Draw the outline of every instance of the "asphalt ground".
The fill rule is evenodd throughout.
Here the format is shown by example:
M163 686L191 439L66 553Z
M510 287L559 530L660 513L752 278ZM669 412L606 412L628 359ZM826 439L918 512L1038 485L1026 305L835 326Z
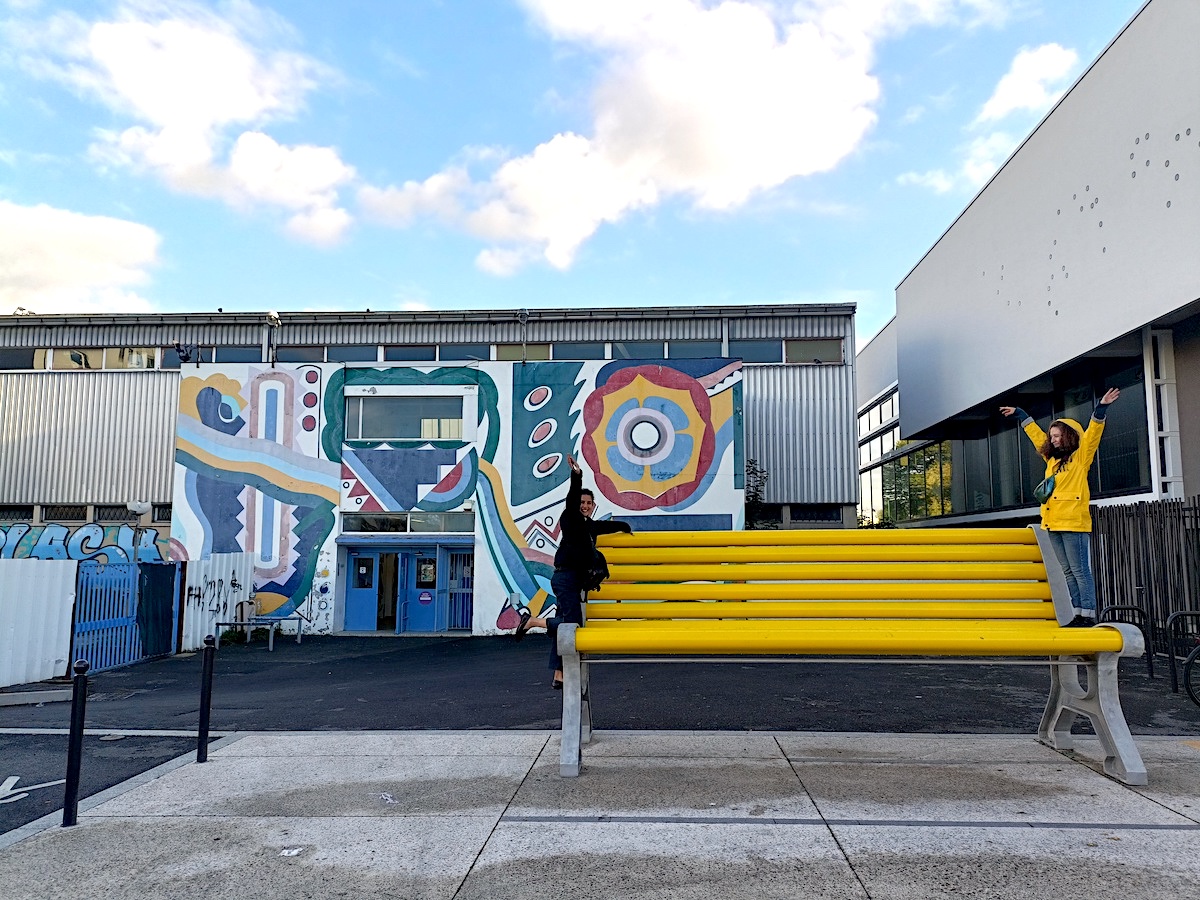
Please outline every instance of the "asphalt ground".
M285 637L268 653L265 642L223 645L216 655L211 725L213 732L516 729L555 729L561 716L561 694L549 688L548 637L534 633L518 644L510 636L446 638L306 636L300 645ZM836 663L785 664L749 661L729 664L695 663L593 665L591 680L595 727L620 730L789 731L894 733L1035 734L1050 680L1045 666ZM198 728L201 653L177 655L91 676L85 727L94 732L85 743L81 799L175 756L195 751L195 738L130 734L119 740L101 740L101 731L161 731L190 735ZM70 703L0 707L0 782L18 775L17 787L64 778ZM1121 661L1121 700L1134 735L1200 735L1200 710L1183 693L1171 694L1165 670L1149 680L1144 660ZM32 791L23 800L0 804L0 833L62 806L61 785ZM59 729L60 735L31 734L36 729ZM6 690L37 690L51 685L30 685Z

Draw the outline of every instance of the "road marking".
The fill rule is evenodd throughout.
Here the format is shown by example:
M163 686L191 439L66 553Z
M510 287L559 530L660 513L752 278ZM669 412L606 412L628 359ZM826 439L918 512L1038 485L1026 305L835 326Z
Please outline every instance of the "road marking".
M37 789L56 786L65 783L65 779L33 785L27 785L20 788L15 788L20 776L10 776L0 782L0 804L15 802L28 796L28 792Z

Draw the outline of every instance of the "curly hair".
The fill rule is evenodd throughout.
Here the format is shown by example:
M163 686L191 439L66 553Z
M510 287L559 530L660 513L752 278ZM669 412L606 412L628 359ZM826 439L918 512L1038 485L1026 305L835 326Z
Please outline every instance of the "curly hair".
M1038 453L1045 459L1068 459L1078 448L1080 444L1080 437L1077 430L1062 420L1054 420L1047 430L1047 437L1038 449ZM1056 426L1060 428L1063 433L1062 447L1055 447L1048 432Z

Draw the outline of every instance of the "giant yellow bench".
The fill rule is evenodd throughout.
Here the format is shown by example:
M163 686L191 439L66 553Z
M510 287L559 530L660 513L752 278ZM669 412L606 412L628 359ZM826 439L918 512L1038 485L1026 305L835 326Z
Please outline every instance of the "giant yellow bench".
M1136 627L1112 622L1090 628L1061 627L1073 618L1066 582L1041 528L822 530L715 532L646 532L603 536L599 543L609 562L610 579L585 601L585 625L561 624L557 639L564 666L560 775L579 775L583 748L592 735L588 664L665 658L744 662L746 657L895 659L976 662L1048 663L1051 675L1050 695L1039 728L1039 739L1058 750L1072 748L1071 726L1077 714L1089 718L1105 750L1104 772L1128 784L1146 784L1146 771L1121 710L1117 680L1118 657L1144 654L1143 638Z

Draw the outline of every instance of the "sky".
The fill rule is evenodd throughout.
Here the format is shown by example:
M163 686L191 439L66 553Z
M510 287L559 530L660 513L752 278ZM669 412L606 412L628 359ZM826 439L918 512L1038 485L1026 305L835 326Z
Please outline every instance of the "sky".
M528 309L854 302L860 346L892 318L895 288L1024 138L1142 6L1143 0L290 0L249 2L0 0L0 313Z

